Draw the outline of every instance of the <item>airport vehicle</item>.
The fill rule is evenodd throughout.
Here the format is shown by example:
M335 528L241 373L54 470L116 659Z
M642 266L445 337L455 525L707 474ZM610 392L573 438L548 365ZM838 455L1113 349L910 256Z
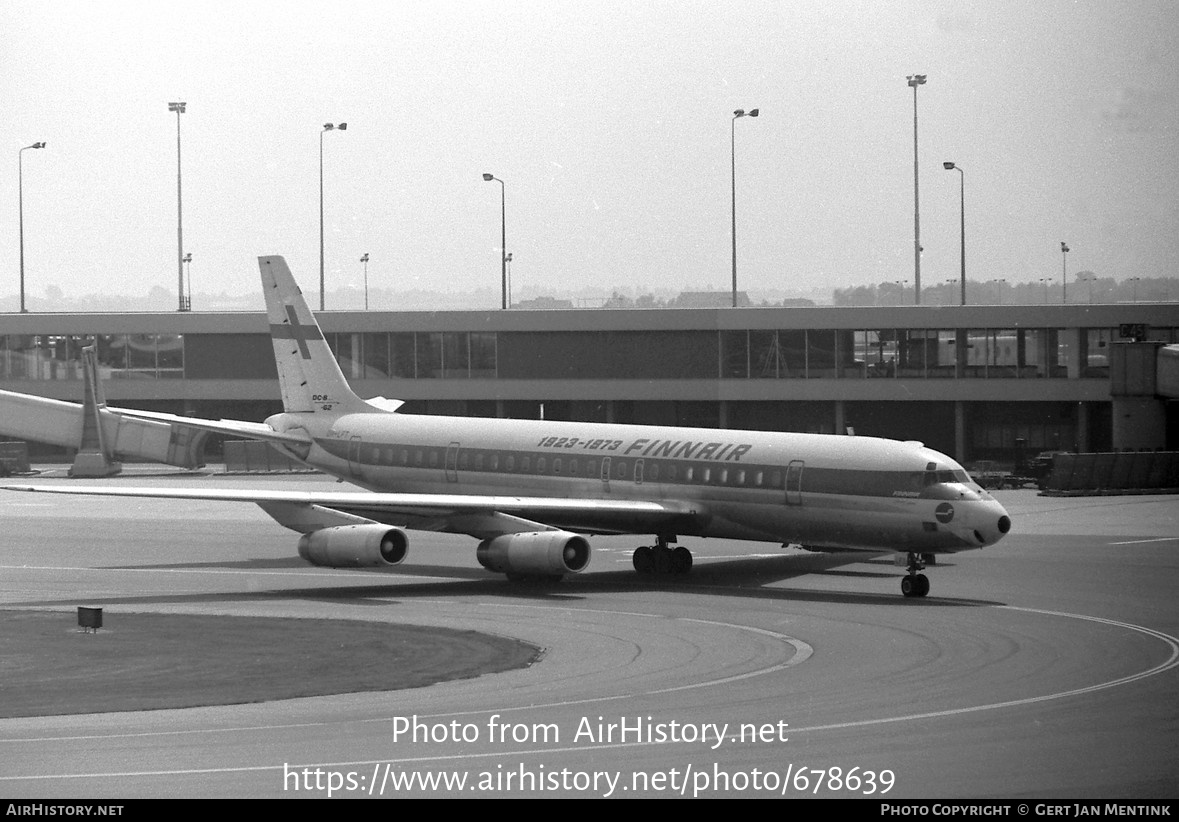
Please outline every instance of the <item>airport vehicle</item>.
M636 547L632 563L639 573L687 573L693 555L677 541L680 535L780 542L818 550L894 551L907 555L908 572L900 585L906 598L926 596L930 585L923 571L929 555L981 548L1001 540L1012 524L1007 512L952 459L919 443L862 437L571 422L426 416L398 413L399 400L361 399L351 390L282 256L258 258L285 411L258 423L214 421L122 409L118 413L270 442L308 465L366 489L362 492L310 493L85 486L5 485L8 490L255 502L282 525L300 533L299 554L314 565L338 567L395 565L405 559L410 544L407 528L466 534L480 540L475 554L482 566L513 578L555 578L587 568L591 552L588 536L606 534L652 534L655 545Z

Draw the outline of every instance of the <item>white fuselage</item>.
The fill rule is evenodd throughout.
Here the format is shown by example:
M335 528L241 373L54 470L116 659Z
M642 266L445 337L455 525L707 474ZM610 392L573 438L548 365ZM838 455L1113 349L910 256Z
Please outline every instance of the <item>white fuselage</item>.
M280 414L267 421L278 430L305 429L315 441L302 459L319 469L373 491L590 499L678 501L693 513L674 528L677 534L795 543L817 548L883 550L937 553L983 547L999 540L1011 525L1005 510L949 457L915 443L864 437L589 423L356 413L330 417L323 414ZM576 520L549 522L554 526L590 533L644 532L614 518L598 521L581 513Z

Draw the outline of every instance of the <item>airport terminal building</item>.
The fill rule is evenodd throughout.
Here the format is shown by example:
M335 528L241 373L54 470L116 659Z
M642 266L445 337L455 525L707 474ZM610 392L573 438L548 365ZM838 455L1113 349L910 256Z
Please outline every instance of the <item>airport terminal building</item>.
M966 463L981 459L1013 460L1017 449L1105 451L1114 446L1110 362L1124 324L1139 324L1148 340L1179 344L1179 307L1172 302L1101 305L837 307L767 307L696 309L591 309L434 312L323 312L317 315L328 341L357 394L406 400L402 413L533 418L867 435L921 441ZM112 405L206 417L260 420L282 408L265 313L162 312L126 314L14 314L0 320L0 389L77 402L83 397L81 348L95 343L107 400ZM1166 404L1166 447L1177 448L1174 402Z

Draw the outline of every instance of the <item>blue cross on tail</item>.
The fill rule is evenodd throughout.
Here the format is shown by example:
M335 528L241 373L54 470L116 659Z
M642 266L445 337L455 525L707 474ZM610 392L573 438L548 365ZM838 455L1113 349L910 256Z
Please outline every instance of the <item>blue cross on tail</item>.
M307 340L322 340L323 336L318 327L314 325L307 327L302 326L298 320L295 308L289 304L284 306L288 319L286 324L271 324L270 329L272 337L276 339L292 339L297 342L301 357L306 360L312 359L307 344Z

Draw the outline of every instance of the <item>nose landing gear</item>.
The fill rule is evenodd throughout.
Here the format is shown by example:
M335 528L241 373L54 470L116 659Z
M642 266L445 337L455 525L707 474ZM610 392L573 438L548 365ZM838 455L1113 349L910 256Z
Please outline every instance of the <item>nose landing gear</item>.
M930 589L930 582L924 574L918 573L926 568L924 558L920 553L909 552L908 557L908 573L901 581L902 594L907 598L918 598L926 596Z

